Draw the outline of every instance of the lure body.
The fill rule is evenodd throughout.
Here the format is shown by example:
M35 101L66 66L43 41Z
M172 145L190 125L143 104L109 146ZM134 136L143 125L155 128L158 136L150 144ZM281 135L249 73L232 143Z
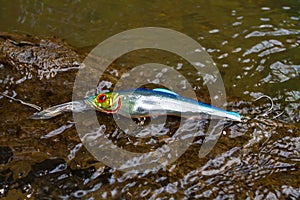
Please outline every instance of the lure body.
M164 89L159 88L152 90L143 89L131 90L119 91L118 93L121 98L121 104L120 108L117 113L128 117L128 112L132 118L162 115L187 116L196 116L200 114L207 114L214 118L226 118L237 121L240 121L240 114L233 112L231 112L202 103L195 100L183 97L171 91Z
M213 118L227 118L236 121L241 121L241 116L237 113L231 112L202 103L195 100L183 97L169 90L159 88L151 90L145 89L127 90L105 93L89 97L80 102L81 105L85 102L86 108L76 110L84 111L82 110L93 108L99 111L107 113L116 113L134 118L162 115L189 116L196 116L200 114L205 114L209 115ZM70 106L66 109L61 110L75 111L74 106ZM30 118L34 118L34 116Z

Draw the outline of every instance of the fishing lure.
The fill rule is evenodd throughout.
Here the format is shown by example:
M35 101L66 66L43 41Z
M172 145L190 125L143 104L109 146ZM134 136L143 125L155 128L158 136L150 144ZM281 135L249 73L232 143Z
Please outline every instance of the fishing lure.
M133 118L147 117L151 116L166 115L182 116L186 117L191 116L196 116L200 114L205 114L209 115L213 118L225 118L236 121L241 121L241 116L237 113L228 111L184 97L170 90L159 88L151 90L139 88L135 90L126 90L115 92L102 93L94 96L91 96L82 100L70 102L54 106L30 116L29 119L49 119L65 112L80 112L92 109L106 113L117 113L124 116L128 116L128 114Z

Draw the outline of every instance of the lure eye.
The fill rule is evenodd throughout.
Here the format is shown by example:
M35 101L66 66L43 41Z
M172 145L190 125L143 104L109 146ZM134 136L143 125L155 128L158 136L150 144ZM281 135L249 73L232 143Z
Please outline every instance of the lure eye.
M103 103L106 99L106 95L104 94L100 94L99 96L98 94L97 100L99 103Z

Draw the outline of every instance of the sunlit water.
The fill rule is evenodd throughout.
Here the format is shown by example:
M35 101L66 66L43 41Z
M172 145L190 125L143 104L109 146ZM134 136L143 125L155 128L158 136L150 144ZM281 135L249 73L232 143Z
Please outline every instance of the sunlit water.
M239 113L246 118L241 123L226 123L223 133L212 151L204 158L198 158L199 150L205 136L206 121L184 121L185 125L194 133L193 143L178 160L162 169L136 174L132 172L121 172L106 166L92 157L82 144L78 136L70 114L44 121L34 121L26 119L35 110L1 96L0 103L1 122L0 139L0 197L18 198L91 199L199 199L204 198L227 199L300 199L299 179L300 143L299 127L300 111L300 89L299 84L300 62L300 14L298 1L241 1L154 2L90 3L72 1L68 3L31 1L21 1L17 4L10 2L1 2L0 31L28 33L35 35L60 36L76 47L88 51L108 37L128 29L147 26L156 26L170 28L183 33L198 41L210 54L220 70L227 93L228 109ZM31 85L29 80L34 74L5 68L5 64L0 64L1 76L1 91L20 99L43 106L45 108L71 100L71 86L66 86L69 82L58 75L75 76L67 71L54 69L52 74L47 67L37 74L38 85ZM180 122L180 118L168 117L165 126L159 124L140 130L137 134L145 136L156 135L151 138L137 138L128 135L117 127L111 116L97 113L97 116L106 136L115 144L127 150L141 152L150 151L170 141ZM118 77L128 69L146 62L159 62L173 67L186 76L197 93L199 99L209 103L208 93L199 75L191 72L191 67L181 59L165 52L140 51L129 54L115 62L123 68L108 71ZM102 91L111 89L113 85L109 80L103 80L98 88ZM268 99L254 100L263 95L268 95L274 102L273 110L267 112L271 105ZM164 77L161 71L157 71L157 80L148 80L158 85ZM49 87L47 80L59 87L70 89L53 91ZM184 90L185 82L179 82L178 86ZM141 75L140 79L144 79L147 75Z

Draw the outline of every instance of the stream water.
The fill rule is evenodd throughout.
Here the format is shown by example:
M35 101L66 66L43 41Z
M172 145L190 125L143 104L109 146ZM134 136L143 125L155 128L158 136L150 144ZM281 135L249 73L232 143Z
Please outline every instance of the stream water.
M71 112L48 120L31 120L27 118L36 110L0 95L0 198L9 199L178 199L300 199L300 78L300 2L296 0L284 1L261 0L257 1L208 1L204 0L196 1L77 1L8 1L0 0L0 32L35 35L42 38L56 36L63 39L74 48L68 46L64 49L65 42L56 47L61 51L61 59L49 56L58 53L56 49L39 54L45 60L52 60L41 66L23 65L17 62L0 62L0 83L2 92L8 95L46 108L72 100L72 89L79 63L99 43L120 32L139 27L164 27L183 33L200 43L212 57L218 67L224 83L227 99L227 109L237 112L247 119L241 122L227 123L222 134L211 152L203 158L197 157L205 135L206 121L184 121L188 132L195 137L188 149L174 162L161 169L139 173L119 171L97 160L83 145L76 130ZM163 51L142 50L129 53L116 60L108 71L108 76L102 78L98 90L111 90L115 84L114 80L134 67L146 63L161 63L172 67L185 76L196 92L198 100L209 103L209 94L199 74L195 73L189 64L177 56ZM119 147L134 152L148 152L168 142L179 126L180 118L170 116L163 127L159 124L144 130L140 134L148 135L159 128L159 134L148 138L134 138L118 128L111 115L97 113L98 120L106 137ZM149 81L149 88L165 78L159 70L156 75L158 82ZM268 99L254 100L262 95L266 95L271 98L274 104L271 111L267 112L271 105ZM70 68L67 64L62 66L60 62L71 63L76 68ZM178 87L185 90L185 82L179 82ZM20 42L18 48L28 45ZM142 75L132 81L146 78ZM47 48L56 46L44 43Z

